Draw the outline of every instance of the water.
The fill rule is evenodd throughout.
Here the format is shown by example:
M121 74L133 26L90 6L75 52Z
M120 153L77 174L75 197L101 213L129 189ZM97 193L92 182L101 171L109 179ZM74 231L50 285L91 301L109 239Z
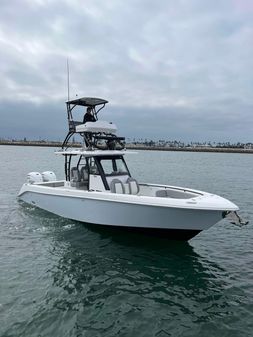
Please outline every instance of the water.
M202 336L252 336L253 320L253 220L252 194L253 178L253 156L240 154L153 152L144 151L127 157L132 176L139 177L140 181L188 186L216 193L228 198L240 206L243 218L250 221L250 225L240 228L223 221L197 236L188 243L149 238L144 236L99 230L74 221L63 219L41 210L19 203L16 196L29 171L53 170L59 178L63 178L63 158L53 155L53 148L17 147L0 146L0 176L1 180L0 205L0 336L55 336L93 336Z

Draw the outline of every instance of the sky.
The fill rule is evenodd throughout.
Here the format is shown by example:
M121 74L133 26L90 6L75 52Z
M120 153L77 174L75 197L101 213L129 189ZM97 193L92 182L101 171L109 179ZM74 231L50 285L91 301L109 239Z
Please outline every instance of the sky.
M67 75L66 64L68 58L70 69L70 98L87 96L106 98L109 102L101 114L100 119L112 121L118 125L119 134L131 138L178 140L184 141L253 142L253 0L247 0L110 0L0 0L0 138L19 139L42 139L59 140L64 139L67 129L66 109L67 91ZM82 119L83 111L77 111L75 119Z

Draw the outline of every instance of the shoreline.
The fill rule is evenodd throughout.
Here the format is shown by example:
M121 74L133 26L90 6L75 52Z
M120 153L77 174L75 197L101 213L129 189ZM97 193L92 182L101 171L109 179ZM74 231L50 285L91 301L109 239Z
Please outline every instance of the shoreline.
M35 141L0 141L0 145L20 146L28 146L45 147L60 147L62 146L62 142L58 142L54 141L50 142L50 141L45 142ZM70 147L80 147L81 144L79 143L75 143L70 145L72 146Z
M181 148L177 147L167 147L147 146L143 146L130 144L126 145L126 149L133 150L159 151L185 152L202 152L225 153L236 153L249 154L253 154L253 149L231 148L221 148L199 147L185 147ZM61 147L62 142L49 142L29 141L0 141L0 145L21 146L26 146L47 147ZM79 147L82 145L79 143L71 144L71 147Z
M125 147L128 149L135 150L144 150L151 151L149 150L162 151L183 152L199 152L220 153L236 153L249 154L253 154L253 149L232 148L221 148L201 147L184 147L180 148L176 147L158 147L136 146L129 145Z

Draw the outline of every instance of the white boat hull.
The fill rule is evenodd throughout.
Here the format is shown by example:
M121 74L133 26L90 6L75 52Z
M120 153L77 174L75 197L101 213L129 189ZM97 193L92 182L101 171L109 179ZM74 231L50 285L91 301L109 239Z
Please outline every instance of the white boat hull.
M63 189L43 187L35 184L24 184L19 195L20 199L30 204L63 217L91 224L97 224L107 226L114 226L138 230L142 230L165 234L165 231L170 238L189 239L201 231L209 228L222 219L222 212L229 208L227 203L226 209L207 209L200 209L201 206L192 205L187 207L181 207L169 206L170 199L167 201L161 198L153 198L130 195L114 195L111 193L106 193L83 191L74 191ZM230 204L230 208L238 209L236 206L225 199L218 197ZM149 204L146 200L150 200Z
M97 121L97 114L108 102L103 99L91 97L85 97L66 101L67 108L69 131L63 143L62 148L54 153L64 156L65 180L57 181L55 175L52 171L38 172L29 172L27 178L27 182L22 187L19 193L19 198L25 202L63 217L95 225L125 229L146 231L167 236L187 240L196 235L201 231L209 228L222 219L223 212L236 211L238 207L226 199L213 194L181 187L140 183L131 175L124 159L124 155L129 153L124 147L124 137L116 137L117 125L104 121ZM88 107L96 121L83 124L73 119L72 111L77 106ZM70 139L75 133L79 133L83 138L83 146L76 148L70 148Z

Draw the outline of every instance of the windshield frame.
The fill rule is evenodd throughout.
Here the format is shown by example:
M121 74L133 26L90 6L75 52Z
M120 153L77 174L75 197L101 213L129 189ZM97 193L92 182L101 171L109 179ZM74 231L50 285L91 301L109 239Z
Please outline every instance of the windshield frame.
M95 161L97 165L106 189L108 190L110 189L106 178L109 177L113 177L117 178L118 176L122 176L129 175L127 176L131 177L128 167L124 159L123 155L119 155L115 156L104 156L94 157ZM114 164L115 166L115 160L116 160L118 159L122 160L123 163L126 170L125 172L116 172L112 174L106 174L102 163L100 163L104 160L111 160L112 162L112 168Z

